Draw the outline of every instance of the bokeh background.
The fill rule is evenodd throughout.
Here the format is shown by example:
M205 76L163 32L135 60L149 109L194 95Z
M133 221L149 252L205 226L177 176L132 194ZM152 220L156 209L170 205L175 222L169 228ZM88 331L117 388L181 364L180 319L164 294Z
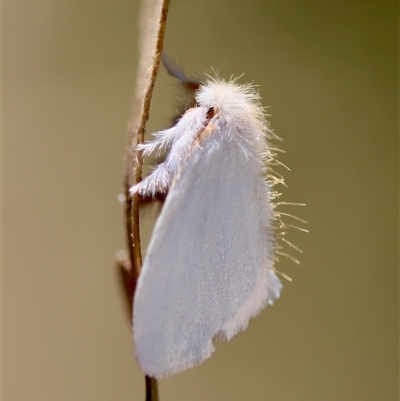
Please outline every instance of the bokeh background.
M161 400L244 400L307 401L334 400L393 401L398 399L398 7L397 1L288 1L172 0L164 48L190 74L212 73L212 66L224 77L246 73L240 82L252 81L260 86L264 105L270 105L272 127L284 140L282 161L292 169L285 174L289 188L284 190L283 200L307 203L307 207L289 211L309 221L310 234L292 232L289 238L304 250L300 267L285 259L278 267L294 279L286 284L280 300L252 321L248 330L227 343L218 344L216 353L204 365L160 382ZM126 127L133 96L137 58L138 1L70 0L3 1L3 297L3 401L144 400L144 379L133 357L133 344L115 269L114 252L125 247L123 211L116 199L122 188L122 157L126 140ZM154 94L148 132L167 126L179 101L179 89L174 80L161 69Z

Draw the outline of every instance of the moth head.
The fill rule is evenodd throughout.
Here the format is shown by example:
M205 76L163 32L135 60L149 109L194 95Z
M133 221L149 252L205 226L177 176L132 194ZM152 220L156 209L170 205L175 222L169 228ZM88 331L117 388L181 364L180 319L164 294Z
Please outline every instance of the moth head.
M262 107L260 103L260 96L253 85L241 85L237 83L237 79L232 79L228 81L217 79L212 79L200 85L196 93L196 99L198 107L203 107L207 109L207 117L211 118L215 115L219 115L225 119L233 121L235 125L249 130L256 121L256 125L263 124L264 118L262 111Z

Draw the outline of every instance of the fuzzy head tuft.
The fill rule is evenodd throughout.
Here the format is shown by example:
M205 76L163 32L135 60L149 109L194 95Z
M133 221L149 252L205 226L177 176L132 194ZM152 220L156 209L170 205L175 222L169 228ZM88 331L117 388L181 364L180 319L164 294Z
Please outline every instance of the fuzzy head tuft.
M213 79L208 81L200 86L196 93L196 99L200 107L213 108L216 113L228 116L237 116L239 120L250 122L257 121L258 125L263 126L265 123L264 114L264 110L260 102L261 98L254 85L248 84L241 85L236 82L238 78L227 81Z

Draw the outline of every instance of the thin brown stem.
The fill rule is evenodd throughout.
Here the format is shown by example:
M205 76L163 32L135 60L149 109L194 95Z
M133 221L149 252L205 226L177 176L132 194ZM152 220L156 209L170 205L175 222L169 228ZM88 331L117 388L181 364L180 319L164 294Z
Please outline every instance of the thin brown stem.
M126 231L128 250L128 257L118 257L118 268L127 305L127 309L132 328L133 314L133 304L136 285L142 265L139 219L139 206L140 200L137 194L132 197L129 193L129 188L141 181L143 160L141 153L137 151L137 145L144 142L145 127L149 113L151 99L160 63L163 46L169 2L169 0L142 0L140 19L140 29L139 46L140 54L134 102L129 123L128 136L128 141L125 158L124 181ZM159 401L157 379L145 376L146 392L146 401Z
M159 400L158 385L157 380L148 376L145 376L146 390L146 401L152 401Z

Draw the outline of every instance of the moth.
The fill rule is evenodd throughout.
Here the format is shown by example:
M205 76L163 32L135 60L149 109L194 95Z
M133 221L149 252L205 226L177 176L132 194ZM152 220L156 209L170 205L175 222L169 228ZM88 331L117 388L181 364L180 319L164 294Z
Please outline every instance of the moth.
M277 217L274 200L277 195L272 186L281 179L274 176L268 165L275 155L268 141L275 136L266 120L259 93L254 85L239 84L236 79L224 80L217 78L211 78L197 86L194 106L188 109L173 127L153 134L154 140L137 146L144 156L166 151L166 157L147 177L129 190L131 195L138 194L144 198L165 196L165 201L153 232L135 292L133 318L133 333L137 359L143 371L150 377L164 378L200 364L214 353L214 339L229 340L240 331L246 329L250 319L256 315L267 305L279 298L282 286L274 267L276 248L275 228Z

